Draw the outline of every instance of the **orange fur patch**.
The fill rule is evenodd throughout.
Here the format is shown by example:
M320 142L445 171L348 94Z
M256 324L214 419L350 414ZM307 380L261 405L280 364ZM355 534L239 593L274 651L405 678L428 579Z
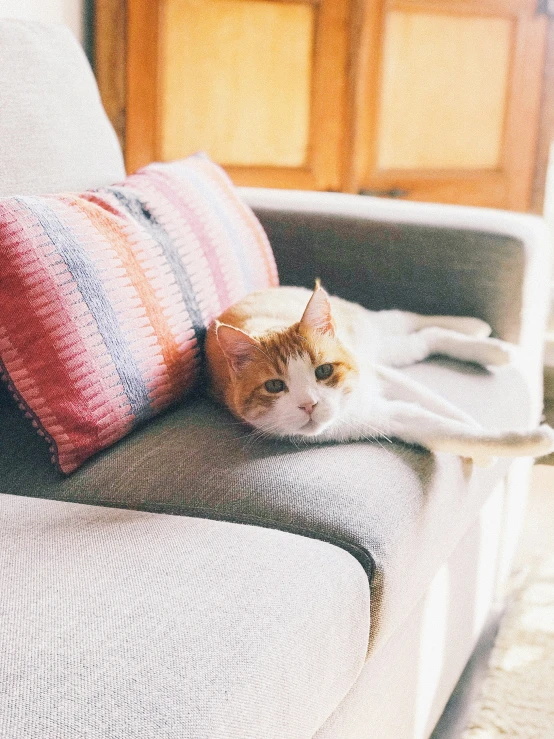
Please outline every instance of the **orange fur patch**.
M333 372L330 377L317 381L329 387L338 388L347 393L351 391L350 381L358 377L357 362L352 354L330 333L310 330L296 323L284 329L266 331L255 337L260 349L239 374L231 371L212 328L208 333L206 347L212 394L224 402L236 416L243 419L247 415L262 416L276 401L281 394L268 392L263 385L269 379L280 379L287 383L287 369L289 360L307 355L315 371L319 365L329 363L333 365ZM222 314L219 320L223 323L245 330L249 315L243 312L239 305Z

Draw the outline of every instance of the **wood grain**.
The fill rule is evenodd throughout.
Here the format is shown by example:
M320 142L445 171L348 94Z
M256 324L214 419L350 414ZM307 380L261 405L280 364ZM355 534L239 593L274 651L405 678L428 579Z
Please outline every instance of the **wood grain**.
M410 191L410 199L466 203L541 212L549 146L554 134L554 30L550 20L548 54L543 76L538 70L542 69L547 20L535 17L536 0L306 0L263 0L268 5L307 6L314 15L305 157L274 165L239 161L226 167L238 184L357 192L360 188L386 190L394 187ZM450 17L509 20L514 29L510 51L509 81L499 164L491 168L433 168L433 160L416 169L377 167L379 136L379 108L382 99L383 37L386 16L393 10ZM163 9L170 0L96 0L96 71L105 107L126 151L127 166L131 171L162 155L164 142L162 123L165 103L163 94L164 44ZM246 5L262 0L239 0Z
M531 203L531 210L539 214L543 213L545 202L545 190L551 145L554 140L554 18L549 18L548 24L545 61L542 84L541 109L539 127L536 161L533 183Z
M127 24L126 18L127 8L127 0L96 0L94 18L94 68L103 104L107 114L117 134L121 147L125 150L126 90Z
M225 165L305 167L307 163L310 116L310 99L315 16L314 7L307 3L246 2L242 0L206 0L201 4L191 0L169 0L164 5L162 53L167 62L161 71L162 87L162 115L160 136L161 156L164 160L179 158L203 149L215 160Z
M460 16L393 11L387 15L384 40L381 97L378 125L378 142L377 165L379 169L476 169L496 169L500 163L512 40L512 22L505 18Z
M214 155L240 183L336 190L341 189L345 167L346 84L347 70L349 0L225 0L216 4L222 13L243 8L243 19L238 36L223 32L213 45L214 22L210 31L195 13L206 9L214 0L193 3L189 0L154 0L146 4L140 0L127 0L127 114L126 161L131 171L153 159L171 159L199 148L210 148L210 135L206 136L221 107L231 128L219 127ZM269 12L275 17L310 18L295 25L300 36L289 50L289 35L283 32L272 34L271 24L252 23L253 14ZM177 30L184 25L199 33L194 42L195 59L189 58L183 49L183 38ZM265 54L272 54L271 79L265 81L258 67ZM202 69L211 69L213 84L207 85L204 78L204 92L197 95L203 79ZM261 111L262 124L256 141L256 111ZM303 60L290 78L291 58ZM257 78L257 85L244 85L244 77ZM180 72L168 71L176 57ZM195 112L187 107L198 99L200 103ZM258 34L255 42L247 43L250 33ZM220 46L226 44L233 47L228 55Z
M534 15L522 16L516 26L517 32L511 75L510 98L510 105L507 112L503 167L508 182L507 197L503 207L515 210L528 211L531 206L532 189L539 125L542 82L542 74L546 44L546 17Z
M532 0L487 0L483 2L452 0L390 0L381 5L381 15L374 14L370 49L371 72L366 74L366 90L363 96L366 122L359 136L358 152L366 161L357 167L361 179L350 183L351 189L408 190L410 200L429 200L524 210L529 210L537 131L545 25L544 17L536 17ZM475 69L473 87L469 77L461 87L472 115L461 121L445 119L445 131L438 131L439 120L426 132L424 128L426 114L431 122L435 113L432 100L421 106L416 139L402 141L397 130L385 157L379 155L382 139L391 136L390 119L383 119L385 67L389 65L388 74L397 99L392 102L401 109L403 101L398 102L397 79L394 74L402 64L402 49L393 49L397 59L384 60L384 52L392 52L382 44L388 17L397 12L420 14L422 20L443 16L450 24L460 20L460 29L477 19L479 25L493 23L500 51L495 58L505 65L496 70L496 87L495 120L491 122L489 104L483 105L489 114L481 118L479 69ZM428 76L431 89L441 81L445 98L449 99L454 91L454 105L448 105L463 115L456 97L462 74L455 74L455 65L451 68L450 83L443 69L436 71L437 59L430 65L424 41L420 40L421 58L412 55L412 68L418 67L420 82ZM404 122L410 122L410 110L426 97L419 91L402 116L402 109L396 114L400 121L400 133ZM458 142L449 141L449 136L460 139L460 127L468 123L464 148L453 158ZM484 150L469 149L484 136L490 142ZM487 63L483 88L491 82L486 77L491 65ZM417 158L414 154L423 146L424 158ZM486 36L480 40L482 52L488 41ZM464 54L463 65L470 59L473 52ZM480 54L474 54L474 63L479 65ZM414 127L406 126L404 130L411 134ZM405 85L404 96L412 92ZM440 109L440 99L435 107Z
M493 16L497 17L502 16L513 17L521 13L534 14L536 6L536 0L381 0L387 11L398 9L410 10L412 12L435 13L445 13L450 15Z
M346 142L347 108L347 74L349 15L350 7L349 0L322 0L317 17L313 69L313 83L311 95L310 164L314 177L312 189L323 190L340 190L343 182Z
M127 0L127 56L126 71L127 105L125 154L127 170L131 173L157 159L159 150L158 142L160 115L159 76L162 60L159 53L160 44L159 3L140 0Z

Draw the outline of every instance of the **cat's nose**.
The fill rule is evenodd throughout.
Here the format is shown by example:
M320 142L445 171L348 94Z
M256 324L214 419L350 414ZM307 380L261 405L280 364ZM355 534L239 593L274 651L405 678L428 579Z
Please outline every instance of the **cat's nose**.
M299 408L304 410L310 415L313 411L314 407L317 405L317 401L308 401L299 405Z

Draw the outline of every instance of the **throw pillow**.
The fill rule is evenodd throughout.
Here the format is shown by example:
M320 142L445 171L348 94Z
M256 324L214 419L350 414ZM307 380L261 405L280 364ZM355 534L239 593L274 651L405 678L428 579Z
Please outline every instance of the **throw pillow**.
M76 469L90 456L114 443L139 425L182 398L194 385L199 373L201 349L206 327L218 314L251 291L278 284L272 252L262 228L251 210L241 201L224 171L201 154L175 163L151 164L119 184L79 194L0 198L0 370L21 409L49 444L53 462L66 474Z

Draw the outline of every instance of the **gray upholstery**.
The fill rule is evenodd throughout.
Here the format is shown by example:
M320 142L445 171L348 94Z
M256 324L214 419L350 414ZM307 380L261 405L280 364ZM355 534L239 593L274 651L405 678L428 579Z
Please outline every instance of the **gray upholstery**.
M512 236L453 229L429 225L368 222L361 218L342 219L328 215L291 214L285 219L282 214L259 209L257 213L275 249L281 283L286 284L301 284L312 288L315 275L320 276L324 285L333 294L359 302L373 310L399 308L425 314L470 315L482 318L494 326L496 334L507 340L518 341L521 312L521 284L525 263L520 241ZM342 251L346 255L340 270L336 269L337 255ZM350 247L344 252L345 238Z
M444 708L463 668L492 612L496 616L501 609L505 578L512 560L515 535L522 523L530 464L529 460L518 460L512 467L508 476L489 496L479 515L438 570L429 586L421 591L420 598L382 648L373 654L347 697L316 734L314 739L419 739L429 736ZM451 736L452 724L446 723L447 735Z
M359 559L371 578L371 561L376 560L377 570L372 589L372 645L384 642L415 603L442 561L448 556L479 511L490 489L506 473L505 461L489 469L472 468L453 455L432 455L422 449L374 443L318 445L302 448L276 441L256 441L225 411L204 400L197 398L136 432L65 480L50 466L45 444L15 416L0 425L0 444L7 449L0 463L0 491L90 503L236 520L295 531L341 545ZM531 419L529 394L525 382L513 367L492 372L444 361L421 364L409 371L427 384L440 387L443 394L461 402L482 422L499 427L524 424Z
M523 349L526 368L538 402L542 405L541 387L544 334L550 303L551 233L543 219L524 214L486 209L355 196L335 193L318 193L242 187L243 196L255 210L270 238L283 284L301 284L312 287L314 276L319 276L330 291L374 309L394 307L417 312L477 316L489 321L498 337L518 343Z
M426 737L472 647L498 577L498 560L509 562L514 540L513 515L520 515L526 481L505 485L519 463L475 471L455 458L405 446L364 443L297 448L274 442L255 442L224 411L198 397L142 428L65 480L50 465L45 444L10 404L0 411L0 732L1 739L151 739L361 739L365 736L401 739ZM466 366L430 361L408 371L464 407L485 423L503 426L537 420L541 404L540 363L549 292L549 237L538 219L491 211L384 201L353 196L244 189L269 232L284 282L309 285L319 275L330 289L372 307L399 307L424 311L473 313L490 320L499 336L518 340L525 351L520 366L490 374ZM108 183L123 176L122 157L80 49L68 32L48 26L0 21L0 193L76 190ZM437 607L435 584L446 567L454 590L445 611ZM425 624L425 614L441 619L447 613L446 639ZM372 655L360 675L367 649L370 575ZM430 677L422 660L424 642L433 654Z
M227 523L2 496L0 511L0 586L0 736L4 739L238 739L309 739L347 693L363 666L369 626L369 595L366 576L356 560L338 547L281 532Z
M82 190L119 181L125 176L122 156L117 139L102 107L95 81L83 51L69 30L61 26L0 19L0 196Z
M367 650L369 619L369 588L366 574L354 558L337 546L265 528L179 516L163 516L25 498L25 494L46 496L52 470L40 442L9 405L0 411L2 464L14 464L2 493L17 489L21 496L0 495L0 736L4 739L100 739L142 737L197 739L311 737L351 687L362 666ZM76 41L66 29L29 23L0 21L0 195L85 189L117 181L124 176L122 157L114 134L101 107L93 76ZM110 490L117 475L112 472L105 481Z

